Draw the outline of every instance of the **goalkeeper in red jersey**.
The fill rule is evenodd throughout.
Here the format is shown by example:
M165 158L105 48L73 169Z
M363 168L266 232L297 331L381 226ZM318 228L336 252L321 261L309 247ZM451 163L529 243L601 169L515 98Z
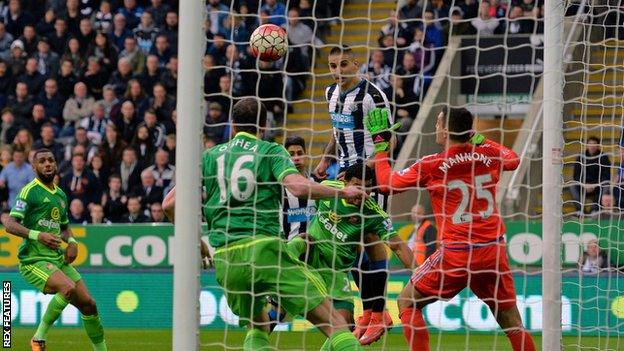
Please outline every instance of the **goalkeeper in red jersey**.
M511 343L514 351L534 351L535 346L531 336L525 330L517 307L513 278L508 262L504 237L505 227L495 203L497 185L502 171L515 170L521 161L515 152L478 134L473 131L473 116L465 109L447 108L438 115L436 123L436 143L445 148L442 152L423 157L407 169L393 172L388 160L388 148L392 130L398 126L388 128L387 110L375 109L369 114L365 123L375 142L375 154L374 161L377 183L382 193L399 192L417 187L428 188L441 240L440 248L414 272L398 299L399 310L405 337L412 351L429 351L429 336L422 314L422 309L428 304L440 299L450 299L467 286L487 304Z

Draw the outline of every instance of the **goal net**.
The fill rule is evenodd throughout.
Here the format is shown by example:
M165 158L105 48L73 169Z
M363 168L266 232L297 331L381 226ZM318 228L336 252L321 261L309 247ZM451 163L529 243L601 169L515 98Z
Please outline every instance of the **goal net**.
M474 129L517 152L523 161L516 171L503 173L493 206L498 206L506 227L505 239L522 320L539 345L542 330L559 327L543 325L542 259L550 253L543 251L542 214L550 212L563 217L562 237L561 316L562 344L565 350L621 350L624 326L624 280L618 270L623 266L624 154L623 124L624 34L624 8L612 1L561 1L565 7L563 46L563 165L562 184L563 208L542 207L542 157L542 134L544 83L544 0L402 0L244 1L208 0L205 13L206 53L204 57L204 147L208 149L232 139L231 106L247 95L260 98L269 112L262 139L282 144L296 136L304 139L304 155L298 155L304 176L311 176L341 121L331 117L326 88L336 82L327 64L330 49L347 45L353 49L361 77L370 80L387 97L393 120L402 122L393 154L394 169L404 169L423 156L442 151L435 143L435 123L442 106L465 107L478 118ZM422 312L429 330L432 350L512 350L489 308L466 288L455 297L430 304ZM200 350L241 350L246 329L239 327L239 317L232 312L213 268L200 274ZM441 234L426 240L420 225L435 218L426 190L414 190L390 198L386 207L397 233L416 251L420 264L438 245ZM377 350L407 350L395 301L411 275L388 248L386 306L395 326L373 346ZM294 316L277 325L269 341L278 350L318 350L326 338L301 316ZM249 49L249 35L259 25L268 23L283 26L288 33L289 49L285 58L272 63L255 60ZM285 234L305 225L314 211L309 201L289 202L288 194L282 194L280 219ZM363 313L363 298L351 275L347 273L356 319ZM339 162L332 161L326 175L333 180L341 171ZM252 284L248 297L264 297L263 288ZM221 205L233 209L238 203L228 200ZM356 261L352 270L361 270Z

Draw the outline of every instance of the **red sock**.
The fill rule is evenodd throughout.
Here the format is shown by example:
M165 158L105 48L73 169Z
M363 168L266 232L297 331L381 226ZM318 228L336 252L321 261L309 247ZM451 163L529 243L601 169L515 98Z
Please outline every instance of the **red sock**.
M421 309L407 308L400 311L400 317L403 327L403 333L411 351L429 351L429 334L422 315Z
M515 330L510 330L505 333L509 339L511 344L514 351L535 351L536 349L535 345L531 336L526 330L522 329L513 329Z

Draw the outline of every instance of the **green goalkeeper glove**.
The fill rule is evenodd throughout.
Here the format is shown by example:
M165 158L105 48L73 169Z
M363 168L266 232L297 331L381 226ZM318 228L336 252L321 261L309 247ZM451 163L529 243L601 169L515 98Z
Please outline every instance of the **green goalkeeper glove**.
M485 137L485 136L477 132L474 132L469 141L469 143L473 144L474 145L480 145L484 143L486 138Z
M389 113L388 109L376 108L371 111L365 119L365 125L372 137L375 146L374 153L385 151L389 148L390 143L389 142L392 136L392 132L398 129L401 125L400 123L396 123L388 128L389 118Z

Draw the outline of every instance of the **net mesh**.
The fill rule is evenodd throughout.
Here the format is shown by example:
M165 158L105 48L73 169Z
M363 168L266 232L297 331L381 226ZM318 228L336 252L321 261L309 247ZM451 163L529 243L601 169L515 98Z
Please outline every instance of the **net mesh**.
M543 1L408 1L326 0L278 3L249 1L207 8L208 48L205 60L205 100L206 104L205 147L228 141L231 134L229 117L232 105L245 96L257 96L265 103L270 115L264 139L281 143L295 135L305 139L308 175L314 170L331 138L332 128L325 88L335 82L326 62L331 48L348 44L354 51L362 74L387 95L394 120L402 122L394 155L396 168L405 168L424 155L440 151L435 142L435 118L442 106L465 107L478 116L476 130L513 149L523 158L519 169L502 177L497 202L506 224L507 251L512 268L519 310L526 328L538 337L542 329L541 258L541 213L560 210L541 207L541 118L549 118L542 114L543 34ZM565 22L564 151L563 263L562 318L565 350L620 350L624 325L623 282L618 270L622 266L623 198L622 82L624 77L621 31L624 15L620 4L608 1L567 1ZM436 302L423 309L434 350L499 350L512 348L485 305L466 289L450 300ZM211 332L201 339L203 349L241 349L245 330L238 327L238 319L227 306L225 295L212 272L202 277L201 328ZM289 53L281 60L271 64L257 61L249 54L248 39L256 25L270 23L284 26L289 36ZM278 326L270 341L279 350L319 349L325 338L300 316ZM429 219L434 220L427 192L419 191L391 199L388 209L400 237L413 246L416 229L411 214L413 205L422 204ZM410 276L395 257L390 259L386 306L397 327L400 323L395 300ZM407 346L399 328L395 328L373 347L380 350L405 350ZM355 301L355 318L362 314L362 300L353 280L348 284ZM250 296L259 295L260 288L248 292Z

